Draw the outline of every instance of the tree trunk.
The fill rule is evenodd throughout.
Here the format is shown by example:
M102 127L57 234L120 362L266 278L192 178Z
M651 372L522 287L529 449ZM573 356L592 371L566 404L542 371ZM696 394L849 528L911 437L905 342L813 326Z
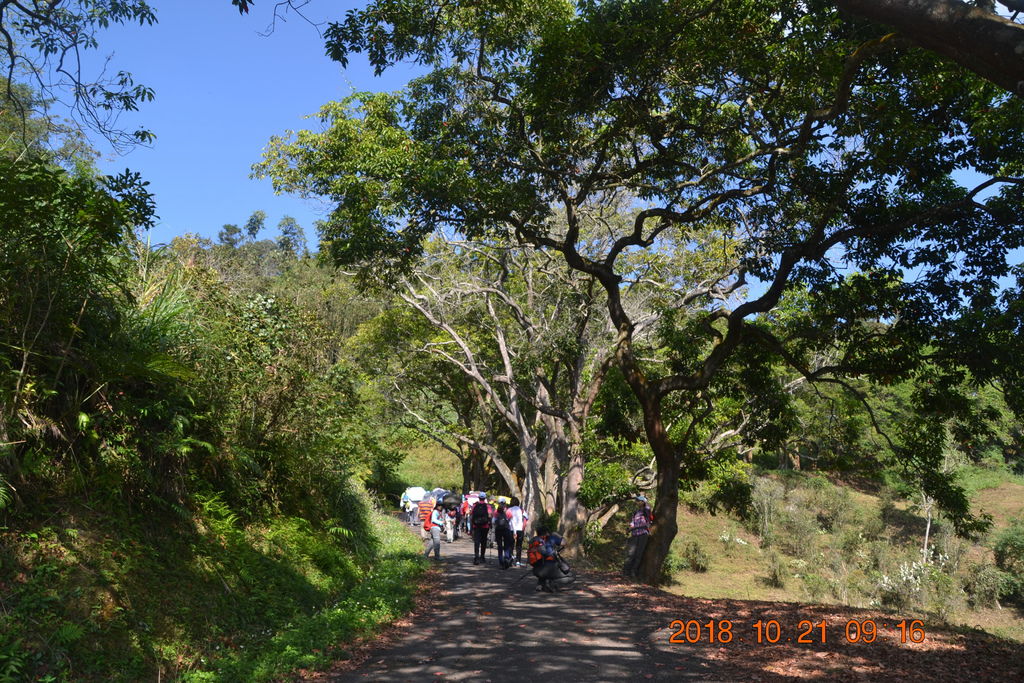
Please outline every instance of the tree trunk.
M654 522L651 535L644 552L639 572L641 581L651 586L660 583L662 567L669 554L671 544L677 533L677 518L679 478L680 467L672 444L664 427L660 411L660 403L655 397L644 406L645 430L657 464L657 496L654 508Z
M474 449L471 449L468 455L460 459L462 474L462 493L466 493L473 488L473 471Z
M571 559L580 558L583 554L583 543L587 518L587 510L578 502L578 493L583 480L584 468L584 460L582 450L578 444L573 444L567 468L562 479L562 505L560 513L560 534L566 539L567 547L566 553Z
M620 507L619 503L614 503L592 511L588 516L588 523L595 522L599 529L603 530L612 517L619 511Z
M559 473L567 463L569 447L567 443L564 420L538 410L536 428L536 433L544 433L544 446L541 457L543 477L542 482L543 504L545 512L550 515L559 509ZM536 394L538 402L549 406L553 400L546 384L538 379L536 383ZM539 369L536 375L540 376Z
M550 446L546 448L542 461L543 462L541 492L544 511L549 516L558 509L558 459L556 455L554 447Z
M1024 27L999 16L957 0L836 0L836 6L849 13L869 20L894 27L898 32L915 44L949 59L1004 88L1017 97L1024 97Z
M525 473L522 489L522 506L534 524L538 523L543 514L543 502L541 492L541 475L536 448L536 444L531 441L523 444L522 457Z
M472 452L472 465L473 469L472 480L472 484L471 488L466 490L481 490L485 483L484 460L484 456L481 450L474 448Z
M517 479L515 473L500 457L495 448L490 450L491 461L505 485L511 496L523 497L523 491L519 481Z
M922 560L923 564L929 564L929 543L930 531L932 523L932 511L934 504L934 499L930 498L927 494L922 493L922 499L923 505L926 515L926 526L924 536L922 551Z

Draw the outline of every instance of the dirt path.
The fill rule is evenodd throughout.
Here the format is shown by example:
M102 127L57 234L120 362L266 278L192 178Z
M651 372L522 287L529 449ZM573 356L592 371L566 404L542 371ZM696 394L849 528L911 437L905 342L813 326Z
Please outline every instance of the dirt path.
M465 537L451 544L442 542L442 572L431 602L436 608L428 614L416 614L411 627L395 643L372 653L358 670L333 673L330 681L484 681L521 683L542 677L553 683L581 681L676 680L709 671L697 648L687 645L668 645L666 615L635 610L634 602L607 578L584 574L570 589L556 594L535 591L536 581L527 568L498 569L495 552L489 549L486 565L473 565L473 543Z
M492 549L485 565L474 566L471 540L465 539L443 545L436 585L406 626L356 659L316 679L339 682L372 681L465 681L502 683L679 680L728 681L862 681L1024 681L1024 645L976 632L959 633L917 621L924 642L902 642L897 622L911 618L842 606L703 599L680 596L624 582L609 573L583 572L573 588L557 594L535 592L536 581L526 568L499 570ZM731 622L731 643L710 642L706 627L693 642L670 643L675 619L703 624L712 619L719 629L725 621ZM850 620L863 624L871 620L878 634L871 642L850 642ZM761 631L779 642L757 642L756 622L777 621L779 632ZM819 624L826 623L824 643ZM805 629L805 643L797 642Z

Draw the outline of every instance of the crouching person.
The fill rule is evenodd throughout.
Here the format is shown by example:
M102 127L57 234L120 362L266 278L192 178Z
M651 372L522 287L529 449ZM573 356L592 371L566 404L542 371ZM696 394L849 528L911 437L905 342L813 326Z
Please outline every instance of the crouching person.
M568 565L559 557L558 550L563 547L563 539L560 535L550 532L545 526L538 526L537 534L531 541L528 548L528 560L538 581L538 590L543 590L549 592L556 592L563 586L572 583L574 579Z

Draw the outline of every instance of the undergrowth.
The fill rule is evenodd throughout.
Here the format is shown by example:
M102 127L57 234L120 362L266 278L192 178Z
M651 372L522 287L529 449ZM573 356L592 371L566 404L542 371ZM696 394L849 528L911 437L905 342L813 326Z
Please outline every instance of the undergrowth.
M273 680L302 668L325 668L342 654L338 646L400 616L411 607L416 580L423 568L417 541L399 522L376 512L368 512L369 526L355 533L336 522L315 527L303 518L281 516L243 525L233 511L217 497L198 498L191 520L138 518L83 509L53 514L30 531L0 530L0 680L95 680L126 681L168 679L191 681ZM354 503L368 505L365 497L352 495Z

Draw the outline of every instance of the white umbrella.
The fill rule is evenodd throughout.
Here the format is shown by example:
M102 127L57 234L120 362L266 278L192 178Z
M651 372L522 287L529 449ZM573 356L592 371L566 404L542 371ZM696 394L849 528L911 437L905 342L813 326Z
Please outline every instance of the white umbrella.
M405 492L411 502L418 502L422 501L427 494L426 490L421 487L409 487Z

